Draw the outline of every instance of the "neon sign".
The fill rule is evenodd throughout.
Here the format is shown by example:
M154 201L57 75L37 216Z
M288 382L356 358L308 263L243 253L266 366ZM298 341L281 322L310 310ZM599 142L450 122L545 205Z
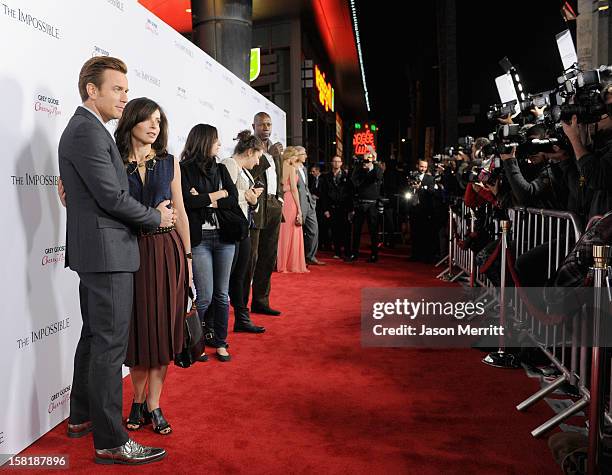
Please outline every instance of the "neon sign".
M353 141L354 155L363 155L370 152L370 146L373 151L376 151L376 133L378 129L375 124L367 124L363 125L360 123L355 123L355 131L353 135Z
M374 138L374 134L369 130L366 130L362 132L356 132L353 137L353 144L355 152L354 151L355 155L361 155L365 154L369 152L368 146L371 146L374 151L376 150L376 146Z
M334 90L330 83L326 83L325 73L322 73L317 65L315 65L315 84L319 94L318 98L320 103L324 106L326 111L334 111Z

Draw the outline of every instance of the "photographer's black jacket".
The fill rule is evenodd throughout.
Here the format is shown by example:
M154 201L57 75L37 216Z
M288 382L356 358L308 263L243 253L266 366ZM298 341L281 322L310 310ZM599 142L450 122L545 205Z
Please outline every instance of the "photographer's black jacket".
M562 210L567 209L567 202L568 190L563 186L562 179L562 172L558 165L554 164L548 164L540 169L538 175L531 181L526 180L519 166L517 159L512 158L502 162L506 178L511 189L516 205L526 207L536 207L550 209L557 209Z
M337 207L349 210L352 206L352 188L347 172L341 171L336 181L334 178L332 171L321 176L321 194L319 203L323 212L330 212L332 207Z
M351 177L351 181L353 185L356 199L359 200L376 200L380 198L380 190L383 180L383 170L375 163L373 169L370 171L366 168L357 165L353 170Z
M585 155L580 160L576 160L576 165L579 173L582 178L583 186L592 192L588 209L588 219L596 215L603 215L608 211L612 210L612 142L608 142L605 147L596 152Z

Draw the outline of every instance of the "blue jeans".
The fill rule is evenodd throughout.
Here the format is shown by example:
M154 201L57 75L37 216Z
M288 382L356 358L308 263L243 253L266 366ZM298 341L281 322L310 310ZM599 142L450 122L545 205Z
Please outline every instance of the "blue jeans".
M211 303L213 304L211 309L212 321L207 322L207 326L211 326L214 331L214 338L207 343L217 348L226 346L229 314L229 304L228 293L232 262L235 250L235 244L230 244L220 241L218 230L202 230L202 242L192 249L194 282L196 289L196 302L199 319L204 324L204 318Z

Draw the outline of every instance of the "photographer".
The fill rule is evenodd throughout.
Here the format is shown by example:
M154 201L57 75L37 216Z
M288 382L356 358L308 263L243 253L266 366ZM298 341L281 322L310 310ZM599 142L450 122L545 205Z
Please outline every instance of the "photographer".
M414 205L410 211L410 227L412 240L411 261L416 261L431 262L435 257L438 239L435 235L434 216L435 207L434 204L434 194L437 187L433 176L428 173L428 161L420 159L417 165L417 172L414 176L413 193L415 194Z
M517 148L513 147L510 153L500 155L506 179L511 189L515 205L519 206L563 210L567 208L567 200L568 190L563 184L563 172L558 164L549 162L545 152L529 153L529 150L518 149L519 155L517 160ZM527 132L527 139L546 139L546 132L543 127L536 125L529 128ZM519 165L520 161L523 165L523 171ZM529 175L535 177L529 181ZM527 179L524 174L528 175Z
M589 151L585 145L586 141L583 137L585 133L584 126L578 124L578 119L574 114L570 122L562 122L563 129L572 146L575 157L575 163L579 186L577 191L582 199L587 220L596 215L602 215L612 209L612 162L612 120L609 115L612 111L612 84L607 83L602 90L602 98L606 106L608 114L604 115L596 125L596 131L593 137L593 151Z
M473 141L469 150L458 150L456 156L457 165L456 166L456 179L459 185L461 194L465 192L469 182L473 180L477 174L484 157L483 148L491 143L488 138L480 137Z
M355 164L351 176L351 181L355 195L355 202L353 218L353 232L352 253L350 257L346 259L349 262L355 261L358 257L360 246L361 232L364 221L367 221L370 235L371 245L371 253L369 261L375 263L378 259L378 208L377 204L380 197L380 191L383 180L383 171L379 165L375 163L376 157L375 152L371 151L364 155L363 159Z

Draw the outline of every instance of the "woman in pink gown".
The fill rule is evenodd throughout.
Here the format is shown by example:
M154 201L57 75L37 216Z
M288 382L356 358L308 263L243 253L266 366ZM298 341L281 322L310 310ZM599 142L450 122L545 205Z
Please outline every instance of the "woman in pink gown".
M285 149L283 156L282 174L283 178L284 203L282 212L284 220L281 224L278 243L277 264L277 271L299 273L309 272L306 267L303 232L302 227L302 216L297 186L297 173L295 165L298 159L298 150L294 147L290 146Z

